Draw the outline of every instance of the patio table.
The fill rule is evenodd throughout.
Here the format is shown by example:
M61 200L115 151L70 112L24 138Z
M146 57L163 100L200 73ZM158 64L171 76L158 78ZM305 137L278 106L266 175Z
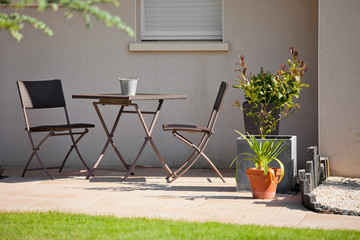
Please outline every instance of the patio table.
M187 95L163 94L157 94L139 93L135 95L109 94L81 94L71 95L75 99L87 99L98 100L92 103L107 136L107 140L95 164L86 177L87 180L92 175L96 169L102 170L115 171L117 170L113 169L97 168L102 159L110 143L114 149L118 157L126 169L126 174L122 180L125 181L133 171L143 152L148 142L150 142L152 147L168 174L173 174L173 173L162 158L151 136L158 116L164 100L186 99ZM117 148L113 139L113 135L118 125L120 118L123 113L126 114L137 114L141 122L146 135L143 143L134 161L131 166L128 166ZM103 117L99 109L98 105L119 105L120 108L110 132L106 125ZM159 101L155 111L141 111L136 101ZM149 127L147 126L143 116L143 114L153 115L152 121ZM124 110L128 107L132 107L136 110Z

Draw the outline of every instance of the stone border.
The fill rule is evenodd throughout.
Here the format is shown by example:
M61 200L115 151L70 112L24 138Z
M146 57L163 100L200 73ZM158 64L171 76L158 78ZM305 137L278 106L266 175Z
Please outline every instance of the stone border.
M317 146L313 146L308 148L308 160L306 163L306 169L302 169L298 170L298 176L300 184L300 188L302 201L302 205L307 208L314 211L318 212L322 212L324 211L320 203L316 202L316 196L312 192L321 182L325 180L330 176L329 169L329 158L319 156Z
M304 169L298 170L298 176L300 184L300 188L302 203L303 206L311 210L319 213L343 215L360 216L360 212L342 209L335 208L328 206L324 206L317 202L315 194L311 192L330 176L329 167L329 159L318 155L318 151L317 146L313 146L308 148L308 160L306 163L306 168Z
M334 208L326 206L321 206L321 207L318 212L320 213L331 214L343 215L356 216L360 216L360 212L355 211L347 210L336 208Z

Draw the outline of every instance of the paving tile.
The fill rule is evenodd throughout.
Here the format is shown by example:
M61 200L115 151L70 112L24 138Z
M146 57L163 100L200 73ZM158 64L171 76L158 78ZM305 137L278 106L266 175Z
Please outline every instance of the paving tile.
M360 231L360 217L358 216L333 215L331 214L319 214L311 212L312 213L306 214L306 215L299 223L296 227L320 228L325 229L341 229L356 230Z
M311 210L307 209L301 205L295 205L293 206L285 206L275 215L278 216L291 216L289 217L296 216L301 216L303 217L312 212Z
M82 212L97 213L105 212L113 206L124 200L122 196L108 195L110 196L103 196L101 197L96 199L88 204L81 207L78 209Z
M225 208L231 210L229 211L240 210L249 210L254 208L255 206L251 200L235 199L209 199L205 201L200 205L199 204L199 208L203 208L207 209L210 208L223 209Z
M168 215L173 215L177 217L177 219L185 220L190 221L195 220L193 221L202 220L211 219L216 213L220 211L219 209L209 209L189 208L188 208L168 207L161 211L161 213Z
M265 213L264 213L262 217L254 216L244 216L235 222L237 224L252 224L264 226L289 227L297 227L299 223L303 218L301 216L287 217L270 216Z
M123 198L122 200L117 202L113 207L126 208L130 208L134 206L142 205L146 205L147 204L153 200L152 198L140 196L136 196L136 197Z
M268 207L260 206L256 204L253 205L256 205L252 208L247 208L242 211L244 217L250 217L248 218L256 217L261 218L265 216L274 217L281 211L282 207Z
M37 204L44 200L43 198L39 197L19 196L8 195L1 198L0 199L0 210L14 211L19 210L26 210L31 206L35 204Z
M26 195L31 196L43 198L47 198L52 199L52 198L57 199L73 199L83 195L85 194L83 192L75 191L67 191L62 189L56 190L58 189L42 189L44 190L29 193Z
M40 208L38 209L45 208L50 208L65 209L69 209L71 210L79 208L84 207L96 201L101 197L96 198L90 195L81 195L81 196L74 198L60 199L62 198L47 198L42 201L35 204L31 205L32 208Z
M230 208L223 206L223 208L217 208L221 210L211 217L213 217L214 221L219 221L223 223L236 223L244 216L243 211L245 209L240 207ZM251 207L248 208L251 209Z
M179 207L186 209L191 209L198 208L198 206L203 202L200 200L193 200L175 199L166 199L160 198L162 199L157 198L150 203L152 204L156 204L165 206L166 208Z

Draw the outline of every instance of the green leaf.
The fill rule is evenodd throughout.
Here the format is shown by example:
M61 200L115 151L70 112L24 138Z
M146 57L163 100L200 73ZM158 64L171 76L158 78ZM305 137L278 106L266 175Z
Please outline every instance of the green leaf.
M38 8L39 11L43 11L47 8L48 4L46 0L37 0Z
M53 10L53 11L57 11L59 6L57 3L53 3L52 2L51 7Z
M65 18L68 19L72 18L73 16L73 15L72 11L68 10L70 11L66 11L64 14Z

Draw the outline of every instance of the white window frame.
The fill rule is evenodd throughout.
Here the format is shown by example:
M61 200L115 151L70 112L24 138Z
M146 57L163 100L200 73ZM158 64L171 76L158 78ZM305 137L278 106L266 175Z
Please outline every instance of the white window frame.
M154 40L164 40L168 41L177 40L201 40L206 41L210 40L219 41L223 40L224 32L223 34L224 28L223 24L224 20L224 2L225 1L221 0L221 30L217 31L172 31L147 31L145 28L145 0L140 0L140 37L141 41Z

